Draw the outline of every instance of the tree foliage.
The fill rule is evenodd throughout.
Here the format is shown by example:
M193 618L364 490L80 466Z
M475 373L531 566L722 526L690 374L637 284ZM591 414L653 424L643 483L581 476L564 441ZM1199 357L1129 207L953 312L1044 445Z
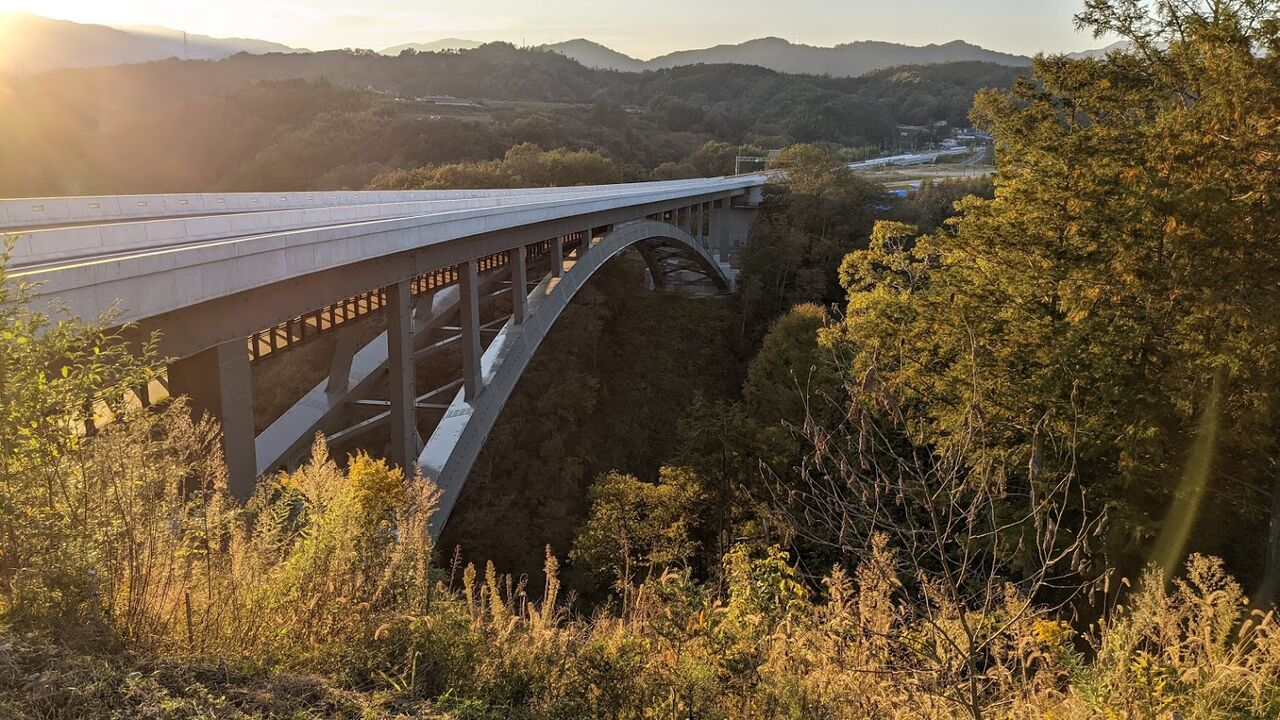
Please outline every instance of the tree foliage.
M400 170L374 178L368 186L372 189L421 189L543 187L610 184L622 181L623 176L615 161L596 151L558 149L545 151L530 142L510 147L501 160L440 165L409 170Z
M1280 89L1274 4L1249 2L1159 3L1153 16L1138 2L1091 2L1080 21L1098 30L1126 33L1139 49L1098 59L1038 58L1033 82L1020 82L1012 92L980 94L974 117L995 135L1000 166L993 199L962 200L960 216L935 233L908 240L905 228L880 226L868 251L849 256L840 275L850 295L845 323L829 340L848 350L854 376L872 375L892 389L898 405L919 413L918 439L944 447L956 444L971 416L963 410L971 396L992 442L971 449L973 466L990 468L1018 487L1036 486L1050 468L1087 478L1092 502L1108 507L1113 562L1145 556L1171 503L1195 502L1201 489L1181 478L1199 426L1216 427L1218 442L1194 546L1227 553L1241 567L1257 566L1259 554L1248 549L1262 524L1277 461L1276 430L1280 422L1279 315L1280 244L1274 231L1280 216ZM1210 402L1219 387L1222 403Z

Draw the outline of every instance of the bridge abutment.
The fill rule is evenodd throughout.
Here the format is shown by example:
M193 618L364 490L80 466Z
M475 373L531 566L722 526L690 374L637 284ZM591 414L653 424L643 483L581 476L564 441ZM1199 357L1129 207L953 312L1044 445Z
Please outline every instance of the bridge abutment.
M729 261L731 254L743 248L746 244L749 237L750 229L758 210L753 207L734 207L728 200L717 202L718 207L713 207L710 212L710 226L711 232L708 246L717 261L724 263Z

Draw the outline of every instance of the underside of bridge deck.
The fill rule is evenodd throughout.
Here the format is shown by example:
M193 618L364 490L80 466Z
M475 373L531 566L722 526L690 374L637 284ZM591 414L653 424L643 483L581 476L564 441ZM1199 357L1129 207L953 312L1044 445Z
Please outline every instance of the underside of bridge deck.
M323 433L331 446L379 444L377 430L390 423L387 459L433 480L443 489L437 531L448 516L479 450L534 352L568 302L601 266L624 251L636 251L643 258L654 289L700 294L730 291L733 270L719 259L744 243L752 210L733 207L726 201L707 202L627 223L559 236L511 250L482 273L476 261L461 262L448 276L454 280L414 295L411 290L386 288L386 331L359 349L341 341L334 351L331 372L256 437L255 475L293 466L304 459L315 432ZM416 387L414 366L429 357L449 354L451 371L426 373L426 387Z

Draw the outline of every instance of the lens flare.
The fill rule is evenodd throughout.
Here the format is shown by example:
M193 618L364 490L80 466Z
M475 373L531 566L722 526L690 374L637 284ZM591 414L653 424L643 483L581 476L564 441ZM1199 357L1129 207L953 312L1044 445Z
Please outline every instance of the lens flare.
M1194 443L1179 487L1174 496L1169 513L1154 546L1152 561L1161 567L1166 578L1171 577L1183 561L1187 540L1198 516L1211 472L1217 443L1220 423L1222 378L1220 372L1214 379L1205 408L1199 422Z

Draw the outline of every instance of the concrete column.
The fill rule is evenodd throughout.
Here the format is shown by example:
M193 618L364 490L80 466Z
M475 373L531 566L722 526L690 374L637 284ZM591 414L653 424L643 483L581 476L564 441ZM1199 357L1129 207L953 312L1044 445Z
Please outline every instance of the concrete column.
M706 225L707 229L703 239L703 243L713 257L718 259L718 245L719 241L717 227L718 227L717 212L718 201L713 201L708 204Z
M696 207L696 215L694 223L694 231L692 234L699 245L705 246L704 228L705 218L705 203L699 203Z
M563 249L563 239L560 235L553 239L550 257L552 277L561 277L563 273L564 252Z
M256 482L256 460L251 377L246 337L228 341L171 364L168 369L169 392L172 396L184 395L188 397L191 410L197 417L206 413L221 423L224 456L228 470L230 490L237 498L246 499L253 493Z
M583 238L580 247L579 258L591 249L592 241L594 233L592 228L588 228L583 231Z
M481 362L482 350L479 311L479 284L475 260L469 260L460 265L460 293L464 396L467 401L471 401L478 397L482 388ZM557 238L556 249L561 249L561 244Z
M387 304L388 380L391 432L391 450L388 459L400 466L409 477L414 473L413 464L417 458L419 441L416 424L414 350L411 298L411 282L407 280L386 287Z
M526 250L525 246L521 245L511 251L510 265L511 271L512 315L514 324L522 324L526 317L528 296Z

